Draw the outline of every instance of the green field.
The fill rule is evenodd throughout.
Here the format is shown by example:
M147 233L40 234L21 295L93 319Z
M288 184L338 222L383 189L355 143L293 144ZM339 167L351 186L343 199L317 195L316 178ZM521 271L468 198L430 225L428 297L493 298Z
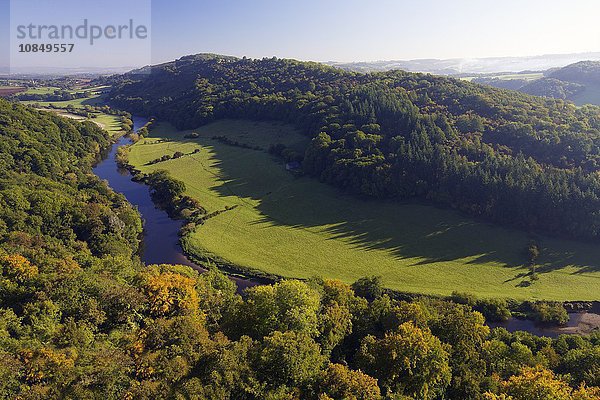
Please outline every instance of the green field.
M125 133L122 129L120 116L111 115L97 112L92 114L96 117L88 119L95 123L103 129L107 131L113 136L120 136ZM36 106L37 109L44 111L52 112L59 115L70 118L82 121L87 119L85 117L75 114L70 113L63 108L49 108L41 106Z
M22 104L37 105L41 107L48 107L65 108L70 105L77 108L80 108L86 105L94 106L104 104L99 94L94 95L89 97L76 99L65 101L53 101L49 102L39 101L23 101Z
M541 72L535 72L529 73L508 73L493 75L495 74L488 74L477 76L472 76L462 77L461 79L469 82L477 78L481 77L490 78L494 78L502 80L520 80L533 81L544 77L544 74Z
M543 78L544 74L541 72L537 73L521 73L505 74L501 74L493 77L502 80L513 80L517 79L522 80L531 81Z
M65 101L55 101L51 102L35 101L22 101L21 103L34 106L39 109L56 113L60 115L79 120L86 119L80 116L66 112L64 109L70 106L77 108L83 108L87 105L94 106L101 106L104 104L100 90L106 88L106 86L99 86L86 89L75 90L71 90L72 93L90 91L92 95L88 97ZM108 132L115 137L124 133L121 127L120 117L118 116L95 112L95 117L90 119ZM26 92L31 93L52 93L59 88L51 87L38 87L36 88L31 88Z
M94 113L95 117L89 119L91 121L95 123L103 129L107 131L113 136L119 136L124 133L121 126L120 117L112 115L101 113ZM62 116L80 121L86 120L88 118L79 115L70 113L62 109L42 108L38 108L41 110L55 113Z
M197 256L208 256L241 266L287 277L307 278L316 275L352 282L365 275L381 275L387 287L408 292L447 295L456 289L488 297L511 297L521 299L598 300L600 279L600 246L538 237L542 250L539 267L540 279L527 287L524 283L528 282L524 251L531 239L526 233L468 219L456 212L423 205L357 199L308 177L297 177L286 171L282 163L265 152L223 144L210 138L216 135L225 135L240 142L266 148L271 142L300 146L307 140L286 125L238 121L220 121L196 130L201 136L197 139L183 139L184 132L178 132L166 124L159 124L149 137L131 146L130 163L144 172L165 168L176 178L185 181L188 194L198 199L209 212L223 210L228 206L238 206L210 219L195 232L185 238L186 248ZM148 166L144 164L163 155L181 151L188 154L200 147L200 153Z
M26 94L51 94L55 92L57 90L61 90L61 89L57 87L47 86L42 86L40 87L31 87L27 89Z

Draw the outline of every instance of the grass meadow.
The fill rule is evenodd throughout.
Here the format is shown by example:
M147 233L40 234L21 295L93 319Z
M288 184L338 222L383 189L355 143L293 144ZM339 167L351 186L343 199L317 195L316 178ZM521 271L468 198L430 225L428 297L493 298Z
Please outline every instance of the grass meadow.
M382 275L386 287L406 292L447 295L456 289L486 297L508 297L521 299L574 300L597 300L600 281L600 246L536 236L542 248L538 266L539 280L529 284L525 250L531 238L527 233L473 220L454 211L418 204L362 199L344 194L330 186L308 177L298 177L286 171L284 164L264 151L270 143L283 143L289 146L305 146L307 139L284 124L224 120L193 130L201 136L196 139L184 139L185 132L179 132L167 124L159 124L149 136L131 147L129 162L144 172L163 169L186 183L187 194L198 199L209 212L235 207L212 218L183 239L185 248L194 255L286 277L305 278L317 275L352 282L365 275ZM213 136L226 136L239 142L260 147L264 150L253 150L224 144L212 139ZM146 162L177 151L184 152L187 156L149 166Z
M77 108L83 108L87 105L94 106L102 106L104 103L100 91L107 86L99 86L85 90L91 92L91 96L67 101L53 101L49 102L37 101L22 101L21 103L33 106L41 110L53 112L63 116L79 120L86 119L77 115L68 113L65 109L70 106ZM89 119L114 136L120 136L124 133L121 127L120 117L99 112L94 112L94 118ZM39 87L28 89L27 93L37 93L39 94L52 93L59 88L52 87ZM72 93L84 91L84 90L71 90Z

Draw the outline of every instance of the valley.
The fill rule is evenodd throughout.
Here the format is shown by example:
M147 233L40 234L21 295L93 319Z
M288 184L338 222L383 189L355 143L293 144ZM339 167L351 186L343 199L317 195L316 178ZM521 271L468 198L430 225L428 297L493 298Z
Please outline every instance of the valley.
M199 201L208 213L232 208L212 218L183 238L184 249L195 259L213 260L230 267L251 273L257 271L282 277L307 278L317 275L351 282L367 274L381 275L385 286L401 292L447 295L456 290L470 292L483 297L509 297L519 299L571 300L594 300L597 296L596 286L600 279L600 249L592 244L535 236L541 248L537 269L540 279L530 283L526 251L532 236L520 231L473 220L457 212L419 204L361 198L345 194L308 176L298 177L287 171L283 162L267 152L269 145L280 143L293 148L303 146L307 139L286 124L225 119L191 131L179 131L165 122L156 126L147 138L142 139L130 148L129 163L144 173L165 169L175 178L185 182L188 194ZM184 153L183 157L148 165L150 161L177 152ZM226 144L213 137L223 137L259 150ZM193 132L198 133L198 139L184 138Z
M391 1L221 2L146 0L132 1L0 0L4 20L0 62L0 400L600 400L600 56L597 0L505 2Z

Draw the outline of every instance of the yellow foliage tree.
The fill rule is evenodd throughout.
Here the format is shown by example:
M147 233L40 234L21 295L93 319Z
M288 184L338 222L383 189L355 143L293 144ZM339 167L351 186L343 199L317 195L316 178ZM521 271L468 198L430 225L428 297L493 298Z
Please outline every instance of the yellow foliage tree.
M0 256L0 265L2 268L2 275L21 283L28 281L38 275L38 268L23 256L18 254L14 254L10 255L6 255Z
M594 400L600 398L600 388L581 386L575 390L570 387L568 383L557 376L551 371L539 366L537 367L526 367L522 369L520 374L512 376L507 380L500 383L502 393L498 394L486 393L485 400Z
M77 356L75 353L67 354L48 348L42 348L38 349L25 349L20 352L20 359L24 366L24 377L26 382L33 384L59 379L73 369Z
M199 311L199 300L198 295L195 289L196 284L196 280L190 277L174 272L160 272L153 270L142 275L142 289L149 299L150 311L155 317L160 317L191 314Z
M323 392L320 400L329 398L334 399L357 400L376 400L382 398L376 379L359 371L354 371L343 365L339 364L329 364L328 368L322 373L320 385Z

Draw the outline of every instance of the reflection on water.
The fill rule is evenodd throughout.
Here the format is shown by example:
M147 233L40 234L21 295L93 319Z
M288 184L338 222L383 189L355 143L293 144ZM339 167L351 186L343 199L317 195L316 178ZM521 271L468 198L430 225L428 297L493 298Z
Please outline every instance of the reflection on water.
M157 208L152 201L148 187L143 184L132 181L129 171L118 167L116 161L117 148L130 142L128 138L122 137L110 150L106 158L99 163L92 171L102 179L107 181L112 189L125 195L128 201L138 209L144 221L144 230L141 257L143 262L147 264L180 264L189 266L200 271L206 270L192 262L184 255L179 243L179 238L178 234L184 222L169 218L166 212ZM231 277L237 284L239 290L258 284L248 279ZM146 124L147 119L139 117L133 117L134 129L136 131Z

